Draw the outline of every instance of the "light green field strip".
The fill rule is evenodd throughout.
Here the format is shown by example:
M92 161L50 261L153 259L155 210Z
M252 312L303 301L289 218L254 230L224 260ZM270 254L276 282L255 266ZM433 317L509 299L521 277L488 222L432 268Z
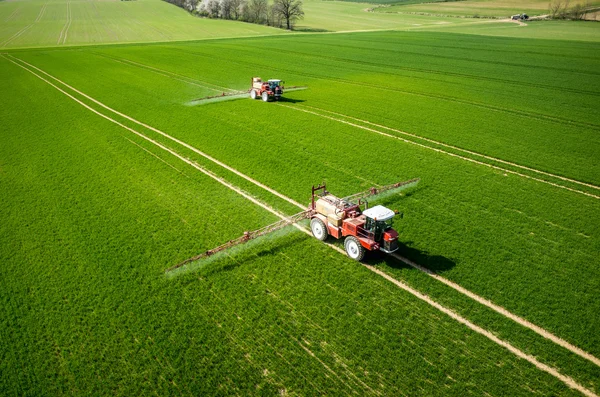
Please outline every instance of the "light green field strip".
M335 115L366 124L398 133L407 136L423 140L424 141L459 151L489 160L498 162L525 170L555 178L591 188L594 189L600 190L600 186L598 186L577 180L565 177L540 170L511 162L495 157L489 156L469 150L461 148L438 141L413 134L393 128L371 122L367 120L357 118L343 114L309 106L307 105L301 105L315 111L319 111Z
M484 162L476 160L422 144L393 135L367 127L346 121L342 119L319 113L299 107L282 104L279 105L317 116L348 125L391 138L396 139L441 153L480 165L481 165L529 179L580 194L600 200L600 196L544 180ZM533 169L529 170L572 182L588 186L596 189L600 189L599 187L556 175ZM510 163L502 160L495 159L495 161ZM491 157L485 156L481 156L491 159ZM458 149L467 152L469 152L463 149ZM510 165L521 167L517 165L512 164ZM472 154L480 155L473 152ZM400 132L398 129L394 131ZM449 147L450 145L443 145Z
M538 327L524 320L517 316L513 315L508 317L517 322L533 330L542 336L553 341L555 343L566 348L579 355L593 362L598 365L598 360L594 357L571 345L561 339ZM117 114L127 118L132 121L136 122L136 123L152 130L157 131L155 129L127 116L108 107L104 105L92 98L50 75L49 75L38 68L25 62L11 56L10 58L17 60L43 73L72 90L80 94L111 111ZM464 294L468 292L466 295L473 299L474 297L478 297L477 301L491 308L501 314L506 316L507 313L511 313L504 309L478 296L463 289L459 286L451 282L446 280L445 284L451 287ZM542 365L537 367L550 373L554 376L560 376L559 379L566 383L570 381L571 378L565 377L550 367L544 365L540 363ZM64 93L81 104L87 108L89 107L70 95L66 93L61 89L57 87L26 67L11 60L14 63L40 78L51 85L55 88ZM535 363L538 361L531 357L529 357L536 361L534 362L525 357L522 357L518 354L511 350L513 347L507 344L507 346L502 345L507 348L512 352L522 358L526 359L532 363L537 366ZM261 206L266 204L257 201L252 201L256 204ZM276 215L285 220L285 215L278 213ZM164 150L170 151L168 153L175 154L168 148L160 147ZM437 275L438 281L442 281L443 278ZM299 204L297 204L299 208L305 208ZM587 392L577 389L585 394ZM95 113L99 113L91 108L90 108ZM477 332L480 333L477 329L472 328ZM101 115L105 118L108 118L108 116ZM366 267L372 270L374 269L370 267ZM180 144L186 145L184 142ZM268 190L272 193L272 189ZM405 259L400 257L402 261ZM423 297L416 296L421 299ZM309 233L308 230L304 232ZM281 195L280 197L286 197ZM423 271L425 269L419 269ZM517 348L516 351L520 351ZM573 387L577 388L578 386ZM497 341L494 342L498 343Z
M409 293L471 329L473 331L486 337L493 342L506 349L516 356L529 362L539 369L553 376L571 388L589 397L596 397L596 394L584 387L568 376L563 375L554 368L540 362L534 357L525 353L503 340L497 337L490 332L474 324L453 311L437 303L427 296L415 290L404 283L373 267L363 264L363 266L388 280ZM99 112L23 65L31 66L37 70L41 70L13 56L8 57L1 55L6 59L27 71L87 109L109 121L131 132L173 155L241 195L255 204L260 206L284 220L286 216L276 211L269 206L255 199L235 186L201 167L170 149L139 132ZM82 95L87 96L57 79L48 75L66 87ZM345 255L341 248L328 244L328 246ZM300 230L309 235L309 231L298 225L294 225ZM105 107L112 111L109 107ZM136 122L141 125L146 125Z
M282 104L279 105L307 113L344 124L391 138L396 139L431 150L474 163L512 174L520 177L529 179L573 192L597 199L600 199L600 196L551 182L504 168L480 161L475 160L468 157L462 156L416 142L393 135L354 123L330 116L322 114L309 110L298 107ZM597 188L596 186L592 185L592 187Z

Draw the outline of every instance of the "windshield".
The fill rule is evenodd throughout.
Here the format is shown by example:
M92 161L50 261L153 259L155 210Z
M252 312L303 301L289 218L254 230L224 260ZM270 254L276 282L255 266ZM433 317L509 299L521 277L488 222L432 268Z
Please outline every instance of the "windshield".
M271 81L273 82L269 82L269 84L271 88L272 89L273 89L279 86L279 82L277 81Z
M377 236L387 230L393 226L393 218L389 219L385 221L377 221L371 218L367 217L366 220L364 228L369 231L375 233Z

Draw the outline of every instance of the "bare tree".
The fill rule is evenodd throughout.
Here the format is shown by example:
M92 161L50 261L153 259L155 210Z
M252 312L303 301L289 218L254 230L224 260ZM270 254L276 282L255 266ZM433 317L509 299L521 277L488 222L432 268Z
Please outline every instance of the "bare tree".
M274 0L273 7L274 14L278 15L286 21L286 29L291 30L297 20L304 18L304 13L302 9L302 0Z
M243 0L230 0L232 7L232 11L231 9L233 19L237 20L240 19Z
M250 0L247 4L247 9L248 13L249 21L255 23L264 23L267 16L268 4L267 0Z
M224 19L232 19L233 4L233 0L221 0L221 17Z
M207 5L207 13L208 11L210 17L213 18L219 18L221 6L218 0L210 0Z
M577 20L582 20L586 19L587 13L590 7L589 1L584 2L586 3L578 3L573 6L570 11L571 17L572 19Z

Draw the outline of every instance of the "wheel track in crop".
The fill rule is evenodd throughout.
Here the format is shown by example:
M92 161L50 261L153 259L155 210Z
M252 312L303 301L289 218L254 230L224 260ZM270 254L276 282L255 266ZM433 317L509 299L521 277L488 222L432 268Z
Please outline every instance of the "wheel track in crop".
M34 22L26 26L11 36L7 39L0 43L0 47L5 47L11 42L22 35L24 33L33 26L40 21L46 9L47 5L47 3L45 3L40 10L40 11L37 17L34 21Z
M389 127L362 119L357 118L340 113L327 110L307 105L295 105L299 107L306 107L318 112L319 111L331 114L355 121L397 133L451 149L488 160L497 162L517 168L554 178L564 181L594 189L600 190L600 186L555 174L534 168L525 166L498 158L448 144L415 134Z
M22 7L17 7L5 20L5 22L9 22L15 15L19 10L20 12L20 8Z
M596 199L600 199L600 196L580 190L572 188L556 183L548 181L515 171L460 155L424 144L384 132L378 130L373 128L367 127L335 117L330 116L296 106L285 105L281 103L279 105L292 109L310 114L344 124L391 138L395 139L427 149L473 163L494 169L545 184L570 191L575 193L580 194ZM588 186L598 189L594 184ZM540 174L545 172L537 170ZM584 184L584 182L578 182L576 183ZM553 176L559 178L564 178L557 176Z
M186 158L172 149L98 111L34 71L34 69L40 72L76 93L122 117L132 121L153 131L159 131L113 109L90 97L40 69L20 59L8 54L0 54L1 57L30 73L91 112L151 143L191 166L202 173L283 220L288 217L267 204L262 202L213 172L202 167L193 161ZM534 357L517 348L488 331L433 300L428 296L414 289L407 284L394 278L380 269L362 263L362 266L387 280L403 290L447 315L472 330L507 350L517 357L525 360L540 370L551 375L573 389L589 397L598 397L595 393L581 385L570 377L562 374L554 368L539 361ZM556 336L540 327L531 327L531 323L501 307L496 305L423 267L419 266L415 268L424 272L439 281L445 280L444 284L463 294L468 291L468 296L483 305L503 315L510 313L510 319L561 346L599 366L599 359ZM311 232L299 224L292 225L310 237ZM345 251L339 247L326 243L327 246L345 255ZM414 267L412 262L396 254L395 257ZM186 147L190 146L172 137L172 140ZM227 169L232 169L223 163L217 162ZM236 175L246 176L237 170ZM160 135L170 136L160 130ZM276 192L278 197L285 197L280 193ZM271 193L275 190L266 187ZM297 204L303 210L304 206Z
M71 1L67 2L67 20L60 33L58 40L57 39L57 44L65 44L66 42L68 31L70 27L72 21L71 14L71 5L70 7Z

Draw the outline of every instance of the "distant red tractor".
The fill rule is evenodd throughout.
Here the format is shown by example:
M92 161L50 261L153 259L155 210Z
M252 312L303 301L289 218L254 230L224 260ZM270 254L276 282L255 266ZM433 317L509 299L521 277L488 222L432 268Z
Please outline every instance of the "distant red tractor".
M265 102L276 100L276 101L280 99L283 93L283 88L284 81L276 79L271 79L267 81L262 81L261 77L252 77L252 85L250 91L250 96L252 99L261 98Z
M359 206L366 203L359 199L357 204L347 199L341 199L332 195L326 190L326 186L323 184L312 188L312 198L309 210L311 210L311 230L316 239L323 241L330 235L337 239L345 237L344 245L346 252L350 258L359 261L363 259L366 250L371 251L379 250L389 254L398 249L398 232L392 228L392 221L397 212L391 210L383 206L379 205L361 211ZM317 191L321 191L315 201Z

